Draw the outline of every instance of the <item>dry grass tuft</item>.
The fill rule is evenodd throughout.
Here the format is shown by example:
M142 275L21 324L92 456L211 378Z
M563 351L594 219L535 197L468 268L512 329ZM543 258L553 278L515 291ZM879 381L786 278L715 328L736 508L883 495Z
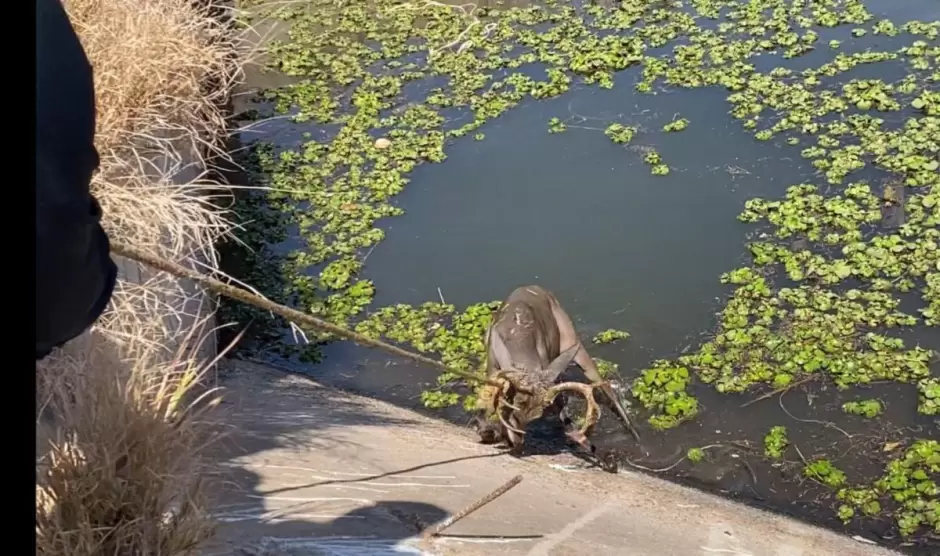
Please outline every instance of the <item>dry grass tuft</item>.
M203 380L216 360L199 349L204 340L211 341L212 310L196 288L165 274L148 271L120 261L123 271L109 308L93 329L37 365L37 463L37 554L52 556L136 555L172 555L188 553L211 532L212 523L207 514L201 454L208 430L201 412L217 395ZM214 243L233 229L218 201L231 195L229 189L206 180L204 158L218 152L226 130L222 106L240 75L241 48L225 24L211 15L209 7L192 0L64 0L64 4L94 68L98 114L96 143L102 162L91 186L104 211L104 225L112 239L185 264L216 265Z
M96 144L102 163L92 185L106 216L106 227L111 237L173 257L195 246L204 250L231 228L215 202L220 192L204 180L202 154L220 154L216 140L225 131L226 121L219 107L225 100L240 73L233 62L239 54L229 29L209 14L211 6L199 7L194 0L65 0L66 8L94 69L98 112Z
M209 406L203 402L216 400L213 389L205 391L198 399L192 400L192 387L201 380L209 365L198 366L184 349L162 369L120 360L120 348L91 335L82 338L87 344L80 356L63 358L43 375L43 404L53 410L37 422L37 438L39 442L36 531L37 554L62 555L185 554L211 535L212 523L206 514L207 502L202 459L196 457L205 442L205 429L198 424L201 413ZM117 375L115 369L126 369Z

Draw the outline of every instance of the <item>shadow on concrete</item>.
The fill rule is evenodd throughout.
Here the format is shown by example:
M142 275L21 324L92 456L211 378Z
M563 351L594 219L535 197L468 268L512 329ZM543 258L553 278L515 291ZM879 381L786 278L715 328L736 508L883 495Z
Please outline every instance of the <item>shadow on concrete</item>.
M425 489L467 486L449 484L457 477L433 475L435 468L469 460L506 457L504 453L492 451L453 457L432 455L415 465L415 453L390 471L368 472L368 468L389 468L388 461L370 461L369 452L376 437L389 434L388 429L400 430L427 424L374 410L367 400L317 385L303 379L254 364L230 361L221 385L227 389L217 422L219 437L211 452L216 471L213 514L219 525L216 537L208 543L208 554L278 555L285 554L378 554L421 553L413 548L416 534L449 516L448 511L434 504L408 499L407 490L416 498L424 498ZM522 536L518 539L536 539L540 536ZM352 435L363 443L350 441Z
M422 550L406 542L417 535L429 524L447 517L447 512L435 505L418 502L396 501L380 501L373 506L354 509L322 525L308 524L303 537L275 536L282 524L269 522L264 530L272 534L259 537L252 545L226 549L222 552L209 552L207 556L226 554L261 556L276 556L334 554L350 554L376 556L391 554L422 554ZM251 517L243 517L238 508L231 508L220 520L230 523L254 519ZM376 535L376 522L397 522L404 526L393 529L383 529L383 535ZM498 537L476 535L449 535L455 539L486 539ZM520 539L532 540L541 539L541 535L514 537ZM361 531L361 535L350 534Z
M448 515L444 510L434 505L409 501L381 501L371 506L357 508L321 524L307 521L280 520L276 517L270 518L260 526L253 507L232 505L225 508L216 517L221 523L234 525L247 524L257 535L238 546L223 546L207 554L212 555L231 554L249 556L272 556L336 554L384 555L389 554L422 554L421 550L403 542L419 533L419 525L426 520L433 522L443 519ZM303 525L302 535L297 535L299 523Z
M447 464L476 459L486 459L503 456L503 454L495 453L497 454L485 454L447 459L409 467L390 472L382 473L360 478L350 479L338 479L328 480L287 487L265 491L260 494L269 495L280 494L300 489L343 484L352 484L370 481L430 468Z

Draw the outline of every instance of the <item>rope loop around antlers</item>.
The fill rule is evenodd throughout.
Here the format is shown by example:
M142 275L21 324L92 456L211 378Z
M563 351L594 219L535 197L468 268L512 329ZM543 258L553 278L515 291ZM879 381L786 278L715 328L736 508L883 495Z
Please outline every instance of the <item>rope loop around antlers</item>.
M576 393L585 398L587 409L583 423L578 432L571 436L582 443L586 442L587 435L600 419L600 408L594 398L594 390L609 383L603 382L588 384L576 382L565 382L546 388L537 388L535 392L531 388L524 388L519 383L521 378L518 373L511 371L501 371L492 377L498 385L487 410L496 414L501 424L508 430L520 435L525 435L524 431L510 424L509 419L512 413L535 408L520 408L515 398L515 393L522 393L532 397L530 403L536 403L540 413L550 406L559 395L567 391Z

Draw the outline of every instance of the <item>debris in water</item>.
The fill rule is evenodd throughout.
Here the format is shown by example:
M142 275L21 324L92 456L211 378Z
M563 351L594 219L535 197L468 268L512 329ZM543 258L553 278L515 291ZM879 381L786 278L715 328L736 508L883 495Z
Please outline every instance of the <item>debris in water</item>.
M804 238L800 238L791 242L791 250L795 252L806 251L810 250L810 244L808 240Z
M882 226L888 229L897 228L903 225L905 220L905 211L904 207L905 197L905 186L902 182L892 181L885 184L882 196L881 210L882 218Z
M876 542L858 535L855 535L851 538L856 541L860 542L873 545L877 545L877 543Z

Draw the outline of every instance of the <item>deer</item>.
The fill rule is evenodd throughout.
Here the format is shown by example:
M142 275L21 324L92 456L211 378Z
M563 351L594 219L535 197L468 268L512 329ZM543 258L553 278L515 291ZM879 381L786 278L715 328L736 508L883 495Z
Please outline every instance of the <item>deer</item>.
M478 393L477 413L473 419L482 443L503 443L516 453L523 445L526 425L540 417L548 406L560 407L559 417L563 424L567 438L594 454L597 450L587 437L599 418L600 411L594 398L594 388L600 388L611 402L627 428L639 443L639 436L609 383L603 380L594 362L580 341L572 321L553 293L538 285L516 287L493 314L485 335L486 354L485 369L487 383ZM559 405L557 397L565 391L581 394L587 402L587 411L582 428L575 429L563 399ZM574 382L555 383L573 360L593 384Z

